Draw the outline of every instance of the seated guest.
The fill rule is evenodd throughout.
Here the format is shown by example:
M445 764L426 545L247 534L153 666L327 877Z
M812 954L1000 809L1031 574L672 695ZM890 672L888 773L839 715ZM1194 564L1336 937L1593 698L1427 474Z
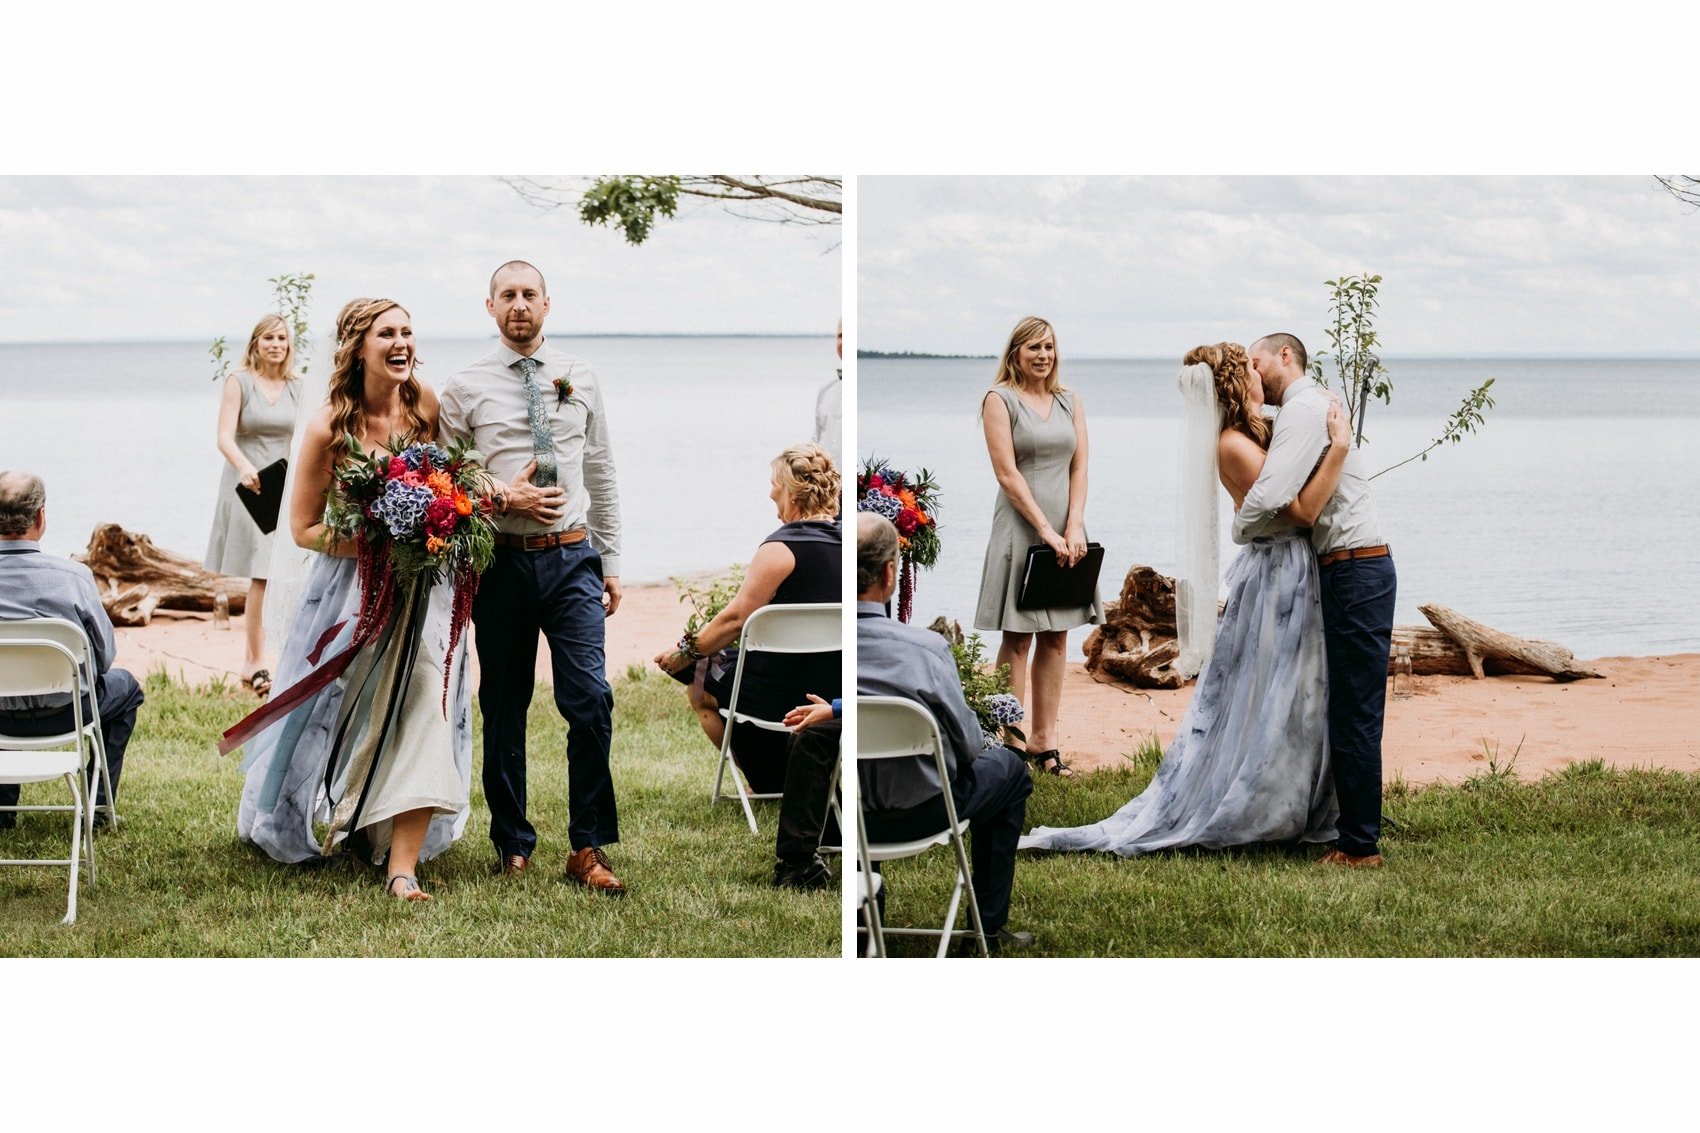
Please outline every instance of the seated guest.
M776 863L772 886L805 890L825 888L833 877L818 851L827 821L833 774L839 755L841 731L841 699L828 701L809 693L809 703L791 709L782 722L792 730L776 843Z
M857 692L862 695L904 697L929 709L939 726L957 819L970 821L972 880L988 945L994 951L1033 944L1032 934L1007 930L1017 844L1024 824L1026 801L1034 785L1021 755L1002 745L985 746L978 719L965 700L956 664L942 635L888 617L886 607L897 586L898 535L891 523L875 513L858 513ZM905 760L880 760L858 768L867 837L874 842L908 841L936 834L949 825L932 756Z
M812 443L787 448L772 464L771 497L782 525L757 548L740 589L724 609L697 632L654 657L659 668L682 679L700 661L701 685L691 679L690 701L711 744L721 747L725 722L718 709L730 700L737 656L713 657L737 642L744 624L757 609L768 605L840 602L841 530L835 518L839 505L839 474L826 452ZM810 692L830 698L841 694L840 651L825 654L755 654L746 662L739 697L738 712L777 723ZM740 723L733 731L733 751L752 793L779 793L785 781L789 734Z
M86 565L43 553L38 545L46 526L45 489L41 478L25 472L0 471L0 621L46 617L61 618L82 626L90 642L99 676L94 694L105 742L112 790L116 795L125 752L144 693L127 670L111 668L116 648L112 624L101 603L91 571ZM68 694L35 697L0 697L0 732L21 737L41 737L69 732L75 724ZM17 784L0 784L0 807L16 806L21 792ZM14 827L17 813L0 810L0 827ZM104 784L99 784L97 804L106 803ZM107 813L96 814L96 826L105 825ZM91 715L85 688L84 720ZM88 773L98 782L92 759Z

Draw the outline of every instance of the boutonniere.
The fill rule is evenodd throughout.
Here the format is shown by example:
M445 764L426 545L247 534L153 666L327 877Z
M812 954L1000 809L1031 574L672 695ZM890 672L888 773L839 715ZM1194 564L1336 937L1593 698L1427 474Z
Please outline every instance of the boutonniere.
M568 377L553 379L553 385L557 393L557 408L561 407L571 399L575 389Z

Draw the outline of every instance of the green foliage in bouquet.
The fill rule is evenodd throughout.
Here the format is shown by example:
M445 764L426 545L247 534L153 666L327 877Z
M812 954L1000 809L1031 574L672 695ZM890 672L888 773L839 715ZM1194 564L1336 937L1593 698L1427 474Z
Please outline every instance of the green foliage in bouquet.
M445 571L482 573L494 558L494 526L488 515L488 502L479 495L484 476L480 455L463 439L446 448L433 444L408 445L402 438L392 437L381 452L366 453L354 436L346 435L347 456L337 464L326 510L326 526L344 538L365 541L373 548L384 548L396 577L403 583L422 578L435 584Z

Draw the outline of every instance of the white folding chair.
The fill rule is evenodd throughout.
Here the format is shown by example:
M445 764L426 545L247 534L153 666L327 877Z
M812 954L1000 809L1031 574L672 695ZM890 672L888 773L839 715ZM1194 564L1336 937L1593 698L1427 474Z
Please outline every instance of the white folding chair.
M886 958L884 934L879 911L879 896L883 883L883 877L873 870L866 833L866 825L859 812L857 830L858 853L856 877L857 883L857 903L868 939L862 955L877 958Z
M8 636L0 639L0 696L34 696L71 693L74 731L57 736L36 738L0 735L0 783L21 785L63 778L71 791L72 805L18 805L4 809L15 811L72 811L71 854L67 859L3 859L0 865L66 865L70 873L67 911L62 923L75 924L80 865L87 864L90 884L95 882L93 811L84 801L83 780L88 735L83 725L78 661L74 653L59 641Z
M784 724L737 711L746 661L754 653L799 654L837 652L842 649L841 606L837 602L764 606L750 615L743 628L729 703L719 711L726 721L711 803L733 797L721 789L729 766L734 769L731 777L753 835L759 831L750 799L780 799L783 792L753 793L746 790L741 772L737 769L732 737L737 723L749 724L766 731L789 732Z
M91 711L88 719L82 722L81 729L87 736L97 757L92 760L92 771L99 776L99 791L92 777L86 786L89 805L94 814L104 810L112 827L116 829L118 821L98 703L98 670L95 664L92 645L84 628L79 624L59 617L0 621L0 640L30 638L56 641L71 651L78 663L82 686L86 690ZM53 747L70 742L70 733L55 739ZM103 795L106 801L102 803L95 802Z
M880 925L875 900L878 891L870 885L866 900L874 910L867 923L873 936L879 937L879 954L884 952L884 935L939 936L938 958L946 957L951 939L973 937L983 957L989 953L972 882L970 865L964 838L969 823L958 819L952 796L942 740L935 718L924 706L905 698L861 696L857 698L857 765L877 760L920 757L933 760L941 786L947 825L937 834L905 842L867 843L865 833L861 833L870 879L872 863L914 857L937 845L952 845L957 863L957 875L942 929L895 928ZM965 894L972 929L957 930L955 926ZM858 791L860 828L865 831L865 809Z

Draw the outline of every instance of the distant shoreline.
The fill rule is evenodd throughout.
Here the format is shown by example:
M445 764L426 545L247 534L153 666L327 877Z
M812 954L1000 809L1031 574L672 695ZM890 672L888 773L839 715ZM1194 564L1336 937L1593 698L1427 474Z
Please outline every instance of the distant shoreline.
M857 359L869 358L880 359L954 359L977 360L992 360L996 356L980 354L942 354L910 351L888 352L865 350L857 350Z

